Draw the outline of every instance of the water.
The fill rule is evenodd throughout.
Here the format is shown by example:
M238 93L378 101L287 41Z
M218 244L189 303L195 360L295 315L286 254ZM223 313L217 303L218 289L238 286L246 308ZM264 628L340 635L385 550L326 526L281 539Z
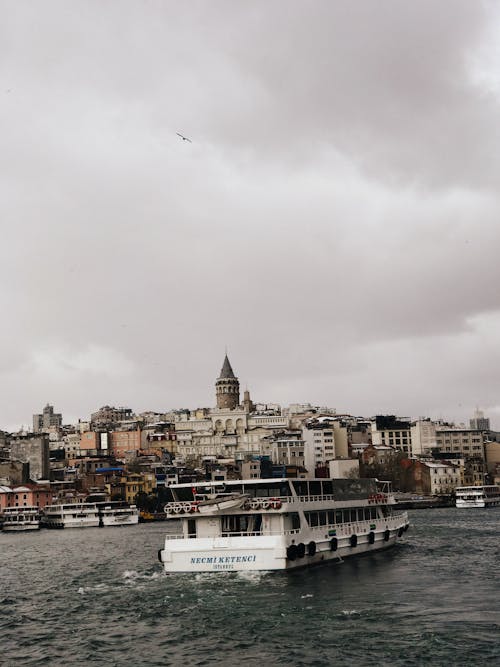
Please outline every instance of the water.
M98 666L235 665L243 661L245 666L282 665L326 667L331 665L466 666L487 664L500 665L500 585L498 573L500 550L500 509L461 510L453 509L410 511L411 527L400 545L387 552L293 573L216 573L192 575L164 575L156 557L167 525L160 523L121 528L42 531L35 534L0 534L0 664L9 666L66 665Z

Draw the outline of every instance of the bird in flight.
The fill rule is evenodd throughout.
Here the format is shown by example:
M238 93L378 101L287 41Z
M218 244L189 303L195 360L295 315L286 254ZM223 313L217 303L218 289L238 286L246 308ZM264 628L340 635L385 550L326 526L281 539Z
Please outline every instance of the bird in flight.
M192 143L191 139L177 132L176 134L184 141L188 141L188 142Z

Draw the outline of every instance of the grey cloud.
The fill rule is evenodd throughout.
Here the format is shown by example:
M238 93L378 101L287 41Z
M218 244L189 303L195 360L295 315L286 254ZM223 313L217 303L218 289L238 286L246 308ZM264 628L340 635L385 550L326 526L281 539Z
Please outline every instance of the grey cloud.
M176 4L121 2L97 3L27 2L5 5L0 73L6 89L0 105L0 207L4 253L0 269L2 411L0 427L24 422L48 400L69 417L86 416L101 403L128 403L136 410L213 404L213 384L227 343L234 369L256 398L275 402L312 401L354 412L444 412L461 403L462 417L478 402L497 410L496 356L487 357L480 317L498 334L499 230L497 100L473 73L486 63L483 48L499 18L494 6L468 2L290 3L273 2ZM177 130L194 138L192 144L178 140ZM467 348L450 345L455 339L471 341ZM442 355L447 345L455 354Z

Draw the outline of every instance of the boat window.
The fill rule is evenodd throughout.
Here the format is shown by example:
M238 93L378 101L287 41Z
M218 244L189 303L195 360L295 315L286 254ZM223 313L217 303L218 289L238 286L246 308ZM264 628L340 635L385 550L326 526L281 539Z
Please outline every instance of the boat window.
M319 525L318 513L316 512L307 512L306 515L310 527L315 527Z
M343 514L342 510L336 510L335 513L335 523L338 524L342 524L343 522Z
M196 530L196 520L192 519L188 519L188 537L191 538L196 538L197 535Z
M307 496L308 494L308 485L307 481L298 481L294 480L292 483L296 492L298 496Z
M333 495L333 482L330 480L326 480L322 482L323 494L324 495Z
M335 522L335 512L332 510L328 510L328 524L334 524Z
M357 510L355 509L351 509L350 512L350 522L356 522L357 520Z
M179 501L191 501L193 498L193 492L192 488L186 487L182 488L179 488L175 489L175 493ZM199 488L197 492L200 492Z
M322 495L321 482L319 481L310 481L309 484L309 495Z
M297 512L294 512L290 513L292 529L296 530L300 529L300 517L298 513Z
M247 515L226 515L222 517L222 534L227 533L238 533L247 532L248 528L249 518L251 518ZM254 531L257 532L255 528L254 526Z
M327 520L327 512L325 511L320 511L318 512L319 518L319 525L323 525L321 526L327 525L328 521Z

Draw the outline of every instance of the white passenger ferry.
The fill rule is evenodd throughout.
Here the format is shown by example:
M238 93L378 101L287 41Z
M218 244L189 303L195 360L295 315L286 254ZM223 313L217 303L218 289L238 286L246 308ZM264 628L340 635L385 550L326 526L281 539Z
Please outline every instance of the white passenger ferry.
M99 504L99 515L101 525L105 527L112 526L121 526L138 524L139 518L139 509L134 505L129 505L118 502L111 502L107 503Z
M96 503L74 503L68 504L49 505L44 508L42 518L42 526L50 528L64 528L87 527L98 527L100 522L98 508Z
M388 483L369 479L255 479L234 481L171 485L174 500L164 507L168 519L180 519L180 534L166 534L164 549L159 549L158 556L167 573L180 572L258 570L286 570L342 559L349 556L381 550L393 545L408 527L408 517L405 511L394 511L395 500Z
M473 508L471 507L482 508L496 506L500 506L500 486L496 485L484 485L482 486L474 486L460 487L456 488L456 507L459 508Z
M0 520L4 531L19 531L38 530L40 527L40 511L38 507L34 506L27 506L23 507L17 507L5 508L0 516Z

